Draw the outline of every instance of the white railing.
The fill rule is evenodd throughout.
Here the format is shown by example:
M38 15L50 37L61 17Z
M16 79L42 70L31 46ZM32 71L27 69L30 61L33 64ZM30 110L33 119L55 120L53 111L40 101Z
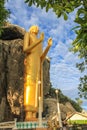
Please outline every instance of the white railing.
M21 130L25 129L38 128L39 128L39 124L38 121L28 122L17 122L16 118L14 121L5 122L1 122L0 125L0 129L5 129L3 128L7 129L5 128L11 128L12 130L16 130L19 129L17 130L21 129L19 130L23 129ZM43 121L42 124L41 128L47 128L47 121Z
M0 129L5 128L14 128L16 125L16 119L13 121L5 122L1 122L0 125Z

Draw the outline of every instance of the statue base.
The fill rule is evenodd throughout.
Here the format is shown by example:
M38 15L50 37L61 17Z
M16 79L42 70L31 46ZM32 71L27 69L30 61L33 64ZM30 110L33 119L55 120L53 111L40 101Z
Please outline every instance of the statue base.
M25 106L25 121L29 121L27 122L31 121L34 122L32 121L37 121L36 115L37 111L37 108L33 107L29 105L27 106Z
M25 121L28 122L38 121L38 119L36 117L36 112L27 112L29 111L26 112Z

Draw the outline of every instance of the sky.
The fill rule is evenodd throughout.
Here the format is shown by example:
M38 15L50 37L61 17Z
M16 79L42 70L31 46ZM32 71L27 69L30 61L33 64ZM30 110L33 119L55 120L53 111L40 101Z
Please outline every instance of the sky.
M48 54L48 56L50 59L50 80L52 84L53 87L60 89L63 93L65 95L71 98L72 99L74 99L78 97L78 89L79 79L82 75L78 69L76 67L76 63L81 61L77 58L77 54L73 54L73 53L69 51L69 49L71 46L72 41L74 40L76 36L72 28L76 26L76 23L74 23L75 16L76 12L76 10L69 15L67 21L64 21L63 17L59 18L58 18L52 10L50 10L47 12L46 13L45 9L36 8L35 6L29 7L28 6L28 5L24 3L24 0L8 0L8 1L5 6L7 6L5 7L11 11L11 13L9 19L8 19L10 23L19 25L19 26L23 28L27 31L29 30L30 26L34 25L38 25L40 30L40 34L43 31L45 36L43 44L43 48L44 50L47 45L47 41L49 37L52 37L53 40L53 44ZM85 99L83 103L83 108L87 108L86 106L87 102Z

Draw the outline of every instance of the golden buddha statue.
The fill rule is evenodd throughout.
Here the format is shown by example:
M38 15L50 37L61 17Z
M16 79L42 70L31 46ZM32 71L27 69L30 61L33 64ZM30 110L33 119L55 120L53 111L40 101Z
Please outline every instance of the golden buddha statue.
M38 100L39 96L42 97L43 97L43 79L42 68L43 62L49 49L52 44L52 38L49 38L48 40L48 44L44 52L43 53L42 43L44 39L44 33L42 33L40 34L40 38L37 37L39 31L39 27L37 26L31 26L29 32L26 32L24 37L24 41L23 50L25 52L26 56L24 62L25 67L24 70L24 105L26 116L25 114L25 119L26 121L30 121L30 120L32 121L36 119L36 114L38 111ZM40 84L39 85L39 80L42 83ZM40 86L40 87L37 86L41 85Z

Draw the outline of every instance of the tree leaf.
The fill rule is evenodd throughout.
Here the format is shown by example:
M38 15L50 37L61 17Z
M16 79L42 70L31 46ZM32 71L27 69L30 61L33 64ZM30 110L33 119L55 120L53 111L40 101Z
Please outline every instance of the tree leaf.
M72 9L68 8L65 8L66 12L68 13L72 12Z
M64 15L64 20L67 20L68 18L67 14L66 13L62 14Z
M75 26L75 27L70 30L74 30L80 28L82 26Z

